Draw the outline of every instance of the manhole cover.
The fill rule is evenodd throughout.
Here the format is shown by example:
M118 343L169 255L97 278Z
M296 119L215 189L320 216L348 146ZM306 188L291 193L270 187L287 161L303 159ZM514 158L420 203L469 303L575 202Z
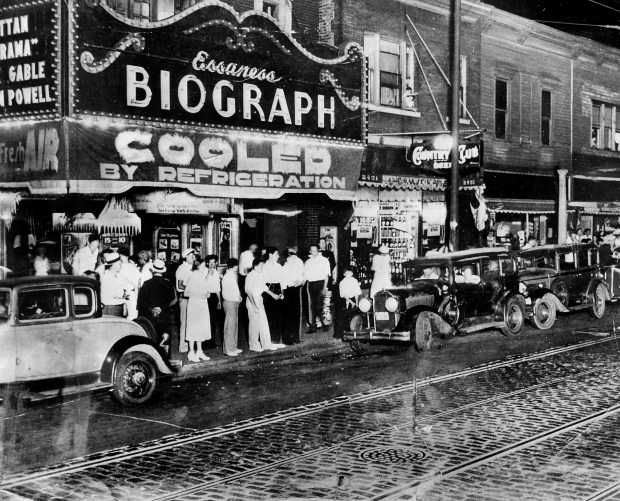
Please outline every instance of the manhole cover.
M384 448L377 448L364 451L360 454L360 458L368 461L388 464L389 463L403 463L416 461L420 461L426 457L426 453L420 450L414 449Z

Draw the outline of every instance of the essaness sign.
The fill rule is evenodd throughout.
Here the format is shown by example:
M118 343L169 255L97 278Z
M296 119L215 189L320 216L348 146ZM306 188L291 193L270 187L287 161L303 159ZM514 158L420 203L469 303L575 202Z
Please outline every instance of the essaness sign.
M165 183L206 184L294 189L349 189L344 156L327 142L305 141L304 137L345 141L352 146L360 145L363 136L361 103L362 61L359 45L350 45L345 55L312 55L260 14L242 18L224 5L201 4L165 21L147 25L147 29L133 27L116 18L105 5L89 8L84 3L77 16L74 65L76 69L74 110L79 113L125 117L166 123L165 129L141 126L116 131L113 158L100 159L98 178L106 180L155 180ZM222 134L200 133L202 125L222 130ZM262 141L254 134L266 132ZM250 140L244 130L254 133Z

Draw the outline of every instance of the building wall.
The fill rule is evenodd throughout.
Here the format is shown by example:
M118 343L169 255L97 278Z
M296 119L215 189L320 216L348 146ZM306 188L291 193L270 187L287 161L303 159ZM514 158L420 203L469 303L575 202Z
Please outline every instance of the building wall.
M504 169L519 172L554 173L557 168L566 168L570 162L570 81L571 53L564 41L554 45L549 39L544 26L528 23L524 25L522 19L511 16L488 23L482 34L481 113L481 125L485 130L485 167ZM505 139L495 138L495 85L498 78L508 80L509 112L508 124ZM541 143L541 93L543 89L552 92L552 121L550 146Z

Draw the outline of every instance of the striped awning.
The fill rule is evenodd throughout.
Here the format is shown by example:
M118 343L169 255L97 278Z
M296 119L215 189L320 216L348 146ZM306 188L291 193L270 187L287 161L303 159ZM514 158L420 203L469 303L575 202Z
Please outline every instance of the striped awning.
M501 213L535 214L554 214L557 212L556 207L556 202L553 200L538 200L516 199L510 199L490 198L486 200L488 210L492 212Z

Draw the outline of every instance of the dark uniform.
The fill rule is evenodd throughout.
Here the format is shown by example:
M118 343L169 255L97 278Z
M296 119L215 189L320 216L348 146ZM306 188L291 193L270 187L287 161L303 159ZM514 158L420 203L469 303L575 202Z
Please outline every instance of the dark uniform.
M171 304L176 298L176 293L173 284L167 279L160 275L155 274L151 279L144 282L139 292L137 306L139 315L147 318L152 322L157 332L158 340L160 342L164 333L170 334L171 314ZM154 313L153 309L159 307L162 311L158 314Z

